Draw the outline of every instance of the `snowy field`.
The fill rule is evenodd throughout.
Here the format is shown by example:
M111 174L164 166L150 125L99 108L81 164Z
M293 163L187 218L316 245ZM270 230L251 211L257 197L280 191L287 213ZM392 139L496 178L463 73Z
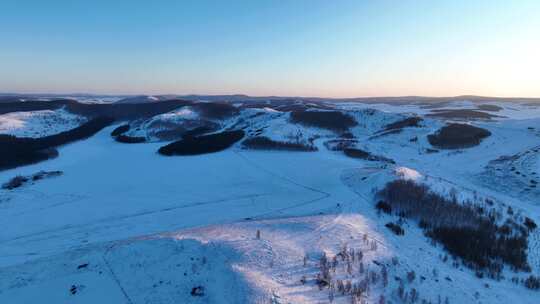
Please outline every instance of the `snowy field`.
M386 125L410 114L427 115L431 110L419 105L353 104L344 102L337 107L349 111L359 124L351 130L359 142L358 147L394 160L396 165L350 158L339 152L326 149L323 143L334 135L326 130L300 127L287 122L287 114L267 109L243 111L244 118L262 111L248 128L264 130L262 134L280 140L293 137L312 140L318 152L253 151L242 149L239 144L219 153L182 157L164 157L156 153L162 142L129 145L115 142L110 133L116 126L106 128L91 138L61 147L60 157L40 163L0 172L0 183L18 175L31 175L39 171L63 170L63 176L47 179L12 190L0 190L0 303L329 303L351 303L350 297L337 292L330 296L328 288L320 288L315 282L323 252L329 259L339 256L333 276L356 287L364 280L373 281L361 300L369 303L378 303L382 296L387 302L400 303L399 290L401 285L409 295L416 293L420 303L538 303L539 294L509 280L514 276L522 278L529 274L505 271L503 280L477 278L472 270L444 260L445 251L438 245L433 245L413 221L404 223L405 236L397 236L385 227L391 216L378 214L374 207L374 192L396 177L420 180L444 195L457 188L463 200L474 196L488 198L540 222L540 193L530 184L539 173L540 109L529 105L497 103L502 109L494 113L505 118L470 122L493 133L477 147L431 153L427 137L445 124L442 120L426 118L418 128L406 128L398 134L372 136ZM44 136L64 131L80 124L81 120L59 110L4 114L0 116L1 133L23 136ZM536 230L529 239L529 261L534 275L540 275L540 238ZM180 110L153 118L169 120L197 119L191 111ZM451 109L477 107L474 102L459 102L443 106ZM344 248L363 255L361 259L341 259ZM382 272L387 272L388 280L384 282ZM233 125L234 121L225 121L224 126Z

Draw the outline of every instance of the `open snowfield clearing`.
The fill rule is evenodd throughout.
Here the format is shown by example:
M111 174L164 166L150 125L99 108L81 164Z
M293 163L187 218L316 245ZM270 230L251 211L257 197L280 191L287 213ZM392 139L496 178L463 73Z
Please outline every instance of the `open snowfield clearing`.
M439 248L425 247L425 239L415 225L407 225L407 235L399 238L383 227L385 216L379 217L366 208L367 217L378 218L378 224L361 215L350 213L262 220L210 226L132 238L122 241L91 245L22 264L2 268L3 275L0 279L0 300L18 303L35 303L36 299L45 299L60 303L305 303L328 303L329 289L317 287L316 278L320 272L319 261L324 252L330 260L337 255L337 266L332 273L333 278L356 284L367 278L375 277L363 299L370 303L378 301L381 295L390 300L397 300L401 281L407 293L414 289L419 293L419 298L433 303L448 298L451 303L507 303L519 298L521 303L536 303L536 292L504 282L477 279L468 269L456 268L449 262L442 262L443 251ZM367 175L378 174L373 170L352 169L343 176L361 195L363 186L359 181ZM357 253L362 251L362 258L351 263L350 269L339 255L344 246ZM350 303L350 296L335 292L334 303ZM193 289L201 286L205 295L193 296ZM387 269L388 282L384 283L382 272L383 267ZM416 277L410 281L406 278L412 271Z
M60 178L44 180L31 186L9 191L2 190L3 202L1 206L3 217L10 220L0 222L0 263L5 264L24 261L28 258L53 254L89 243L114 240L138 235L204 225L237 221L249 218L259 218L307 214L329 211L335 212L337 204L351 204L356 198L339 180L341 168L355 166L357 162L343 157L329 158L317 153L297 153L247 152L232 150L221 153L189 157L164 157L157 154L158 144L130 145L115 143L109 135L112 128L108 128L92 138L66 146L60 150L61 157L39 164L0 173L0 179L5 181L18 174L26 175L42 170L62 170L65 174Z

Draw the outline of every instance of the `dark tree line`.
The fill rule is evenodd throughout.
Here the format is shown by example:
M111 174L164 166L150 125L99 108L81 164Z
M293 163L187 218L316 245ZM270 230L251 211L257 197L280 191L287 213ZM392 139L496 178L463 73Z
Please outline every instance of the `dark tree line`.
M419 127L421 122L424 120L420 117L414 116L416 117L409 117L399 121L392 123L389 124L385 126L384 131L386 131L400 129L407 127Z
M290 113L290 118L291 122L313 127L327 129L338 132L344 132L350 130L348 129L357 125L356 120L351 116L341 112L337 111L294 111Z
M539 290L540 288L540 277L536 277L531 275L526 279L525 279L523 283L527 288L535 290Z
M115 137L123 134L130 130L130 126L129 124L125 124L116 128L111 132L111 136Z
M457 149L470 147L479 145L482 140L490 136L491 132L485 129L466 124L451 123L443 127L433 134L428 135L428 140L431 145L439 148L448 149Z
M119 120L130 120L149 117L174 110L180 107L192 104L190 101L178 100L170 100L152 103L130 104L90 104L82 103L72 100L54 100L52 101L32 101L18 102L0 103L0 114L23 111L52 110L58 109L62 107L71 113L87 117L87 118L110 117Z
M168 156L177 155L194 155L218 152L226 149L242 139L245 134L243 130L238 130L234 131L226 131L218 133L193 137L188 137L174 142L159 148L158 153Z
M395 234L399 236L402 235L404 235L405 231L404 230L400 225L395 223L390 222L386 224L385 223L385 228L386 227L390 230Z
M194 103L190 106L202 116L206 118L215 119L224 119L232 117L239 113L239 109L236 107L228 103L210 102L200 102L198 103Z
M346 148L342 150L347 157L362 159L370 161L378 161L385 162L393 164L396 162L391 159L387 158L383 156L371 154L372 153L356 148Z
M146 140L146 138L144 137L121 135L117 136L116 135L115 139L117 142L124 143L144 143Z
M76 101L70 100L63 100L41 101L27 101L23 102L19 101L7 102L0 103L0 114L4 114L14 112L26 112L30 111L51 110L55 110L67 105L77 103Z
M292 142L276 141L264 136L257 136L246 139L241 144L246 148L250 149L271 150L277 150L300 151L304 151L308 152L318 150L312 145L310 145L299 142Z
M20 138L9 135L0 135L0 151L2 151L2 156L0 159L0 170L12 168L38 162L58 156L58 152L55 148L59 146L90 137L113 122L113 118L102 117L93 119L78 127L70 130L53 135L39 138Z
M378 196L381 200L376 205L377 209L384 212L416 220L427 236L442 244L446 250L456 257L460 257L467 266L478 271L486 271L492 277L498 278L505 262L515 270L530 270L527 260L527 242L529 225L516 223L509 219L502 225L497 224L497 213L486 206L471 202L459 203L455 198L449 199L432 191L425 185L418 184L409 180L397 180L388 183L385 188L378 192Z
M62 175L64 173L61 171L40 171L32 175L26 176L18 175L11 179L7 182L2 185L1 189L12 190L18 188L29 182L35 182L43 179Z
M337 139L333 140L329 140L324 143L325 147L329 150L334 151L342 151L348 148L354 148L359 142L358 140L354 139Z
M192 104L188 101L178 100L169 100L153 103L129 104L98 104L70 103L64 108L71 113L91 118L93 118L105 116L113 118L118 121L124 121L151 117L174 110L181 107Z
M484 119L488 120L492 118L499 117L499 116L484 112L471 109L437 109L433 111L425 116L432 117L438 117L452 119Z

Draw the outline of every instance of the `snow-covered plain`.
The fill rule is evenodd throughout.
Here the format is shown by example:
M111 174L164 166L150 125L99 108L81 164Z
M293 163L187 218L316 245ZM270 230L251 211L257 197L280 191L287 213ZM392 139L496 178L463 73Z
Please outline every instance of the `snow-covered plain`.
M398 278L405 280L408 272L415 271L417 279L405 283L405 290L418 290L421 299L435 303L448 299L449 303L537 303L539 294L509 281L514 274L522 278L527 274L506 271L504 280L479 279L470 269L443 261L444 249L431 244L414 222L405 223L406 235L397 237L384 226L392 217L376 214L372 193L394 177L421 180L443 194L457 188L463 199L474 196L488 197L540 222L539 195L535 190L523 191L523 187L538 171L538 132L540 113L526 105L499 104L503 109L495 114L507 117L491 121L471 122L490 130L493 134L477 147L430 153L426 136L445 124L442 120L426 119L420 128L406 128L401 133L372 137L387 124L401 119L409 113L427 114L430 110L418 105L339 104L360 122L352 131L359 141L358 147L395 160L396 166L348 158L340 152L328 151L322 143L336 135L329 131L289 124L286 114L267 109L244 109L243 117L253 117L247 131L261 130L263 135L280 140L295 138L314 141L319 152L249 151L237 146L219 153L185 157L162 157L155 152L163 143L132 145L117 143L108 135L114 127L105 129L89 139L62 147L58 158L37 164L0 172L0 181L6 181L16 175L29 175L42 170L62 170L62 177L44 180L10 191L0 189L0 303L329 303L328 289L320 290L314 281L319 270L318 261L323 252L331 259L345 246L364 253L362 274L357 262L349 272L343 263L337 267L335 277L357 283L370 271L380 273L382 264L387 267L390 279L386 287L378 280L364 299L370 303L379 301L382 294L388 302L398 303ZM515 166L526 175L515 177L512 183L491 173L490 162L504 156L517 155L507 167ZM540 251L538 231L530 236L529 258L533 274L540 275ZM197 119L186 108L155 119ZM444 105L449 108L474 107L473 102ZM350 297L336 294L334 303L350 303ZM192 295L193 288L204 286L204 296ZM33 124L21 124L19 134L30 134L25 127Z

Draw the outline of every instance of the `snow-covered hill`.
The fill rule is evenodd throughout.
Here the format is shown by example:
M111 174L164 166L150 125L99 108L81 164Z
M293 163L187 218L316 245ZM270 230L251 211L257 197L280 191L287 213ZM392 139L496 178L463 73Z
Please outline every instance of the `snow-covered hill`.
M411 179L427 185L434 191L448 197L454 195L459 202L475 199L492 202L492 208L503 211L499 223L511 216L528 217L540 224L539 195L534 182L539 174L538 155L540 114L530 105L497 103L501 108L495 113L503 117L486 120L431 117L432 109L422 104L393 105L348 103L308 106L303 111L339 111L355 119L356 125L345 131L292 122L291 111L271 106L240 107L224 116L210 117L203 107L185 105L173 111L134 121L119 122L88 139L60 147L60 158L0 172L0 182L5 182L18 175L30 176L39 171L62 171L63 175L26 184L12 190L0 189L0 303L291 303L348 303L352 301L408 303L414 298L419 303L537 303L539 292L524 287L523 282L529 275L540 276L540 235L537 229L530 232L527 251L531 272L513 271L506 265L500 280L483 277L456 259L452 259L441 245L428 238L414 220L377 212L375 193L393 179ZM187 131L212 124L208 132L242 129L248 138L260 136L277 141L310 144L318 149L313 152L248 150L239 142L222 152L192 156L164 157L155 152L168 141L180 138ZM62 110L1 114L0 121L6 124L2 132L19 136L44 136L67 130L81 123L83 119ZM451 120L486 128L492 134L474 147L448 150L432 147L427 138ZM355 148L391 159L394 163L347 157L341 150L327 150L327 141L349 140ZM146 137L150 142L136 145L117 143L110 132L124 122L132 126L126 135ZM476 102L453 102L437 107L449 109L479 107ZM416 126L388 128L418 115L422 118ZM395 235L385 224L400 221L405 235ZM176 135L166 140L158 136L164 130ZM324 255L329 269L320 265Z
M23 112L16 112L0 115L0 134L7 134L19 137L31 137L36 138L51 135L72 129L87 121L86 118L70 113L62 109L58 110L50 110Z
M150 103L159 101L160 99L159 97L153 96L142 95L140 96L127 97L116 101L115 103L122 104L131 104L146 103Z

